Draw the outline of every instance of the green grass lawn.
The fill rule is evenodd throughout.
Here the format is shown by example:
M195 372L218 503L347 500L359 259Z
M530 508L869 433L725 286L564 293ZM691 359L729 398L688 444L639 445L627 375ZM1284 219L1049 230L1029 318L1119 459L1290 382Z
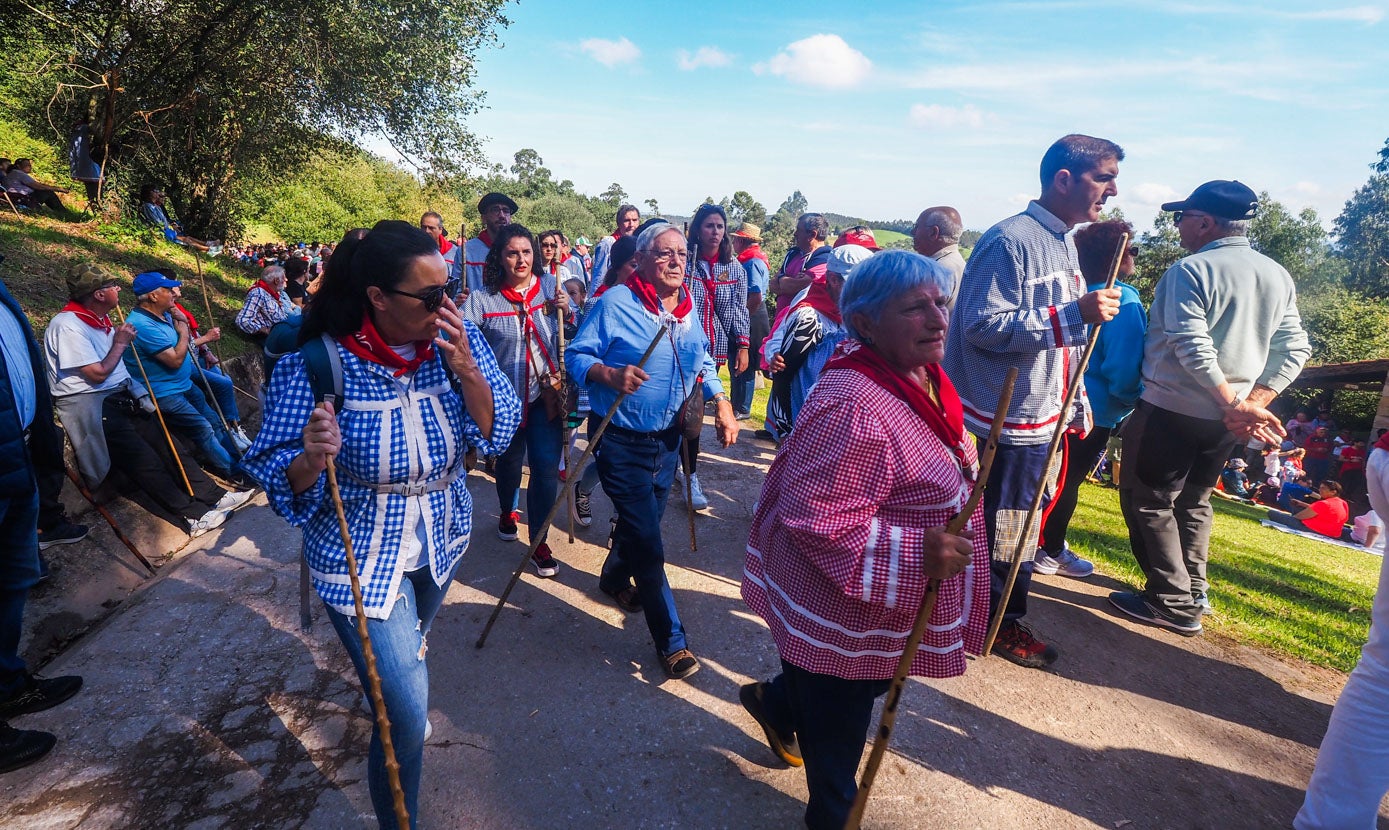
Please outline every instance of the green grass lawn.
M1216 499L1209 566L1210 596L1216 612L1202 623L1207 629L1326 667L1349 672L1367 636L1372 603L1382 560L1377 556L1297 537L1259 526L1265 508ZM1087 483L1081 487L1078 506L1068 534L1069 545L1107 574L1141 588L1143 579L1130 550L1126 526L1120 513L1117 491Z
M753 402L751 408L752 418L743 423L747 428L755 430L763 428L763 423L765 419L766 407L770 391L770 380L764 380L762 388L754 390ZM726 390L731 388L728 369L726 367L719 370L719 377Z

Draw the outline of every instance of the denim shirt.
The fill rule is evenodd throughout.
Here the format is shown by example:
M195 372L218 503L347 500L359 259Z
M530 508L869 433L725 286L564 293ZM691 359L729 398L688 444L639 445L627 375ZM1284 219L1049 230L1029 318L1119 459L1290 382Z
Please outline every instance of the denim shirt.
M655 432L671 426L698 378L702 376L706 399L723 391L707 338L694 309L677 323L670 314L657 315L647 310L625 285L611 288L602 295L582 323L566 354L566 365L572 377L588 389L592 412L605 416L620 394L608 385L588 378L589 369L600 364L616 368L638 364L664 318L672 324L643 368L649 377L636 392L624 398L612 420L619 427L641 432Z

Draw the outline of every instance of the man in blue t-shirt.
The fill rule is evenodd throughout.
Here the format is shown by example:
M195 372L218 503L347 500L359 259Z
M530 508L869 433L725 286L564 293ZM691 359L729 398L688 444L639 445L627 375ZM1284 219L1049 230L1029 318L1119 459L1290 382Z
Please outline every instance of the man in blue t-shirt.
M208 470L221 478L236 481L233 470L235 446L219 418L211 409L201 389L192 384L193 365L190 350L190 330L186 317L180 312L173 311L176 297L172 290L182 284L156 272L146 272L135 276L132 288L138 304L130 313L127 321L137 330L135 339L122 358L132 376L145 381L168 427L190 443Z

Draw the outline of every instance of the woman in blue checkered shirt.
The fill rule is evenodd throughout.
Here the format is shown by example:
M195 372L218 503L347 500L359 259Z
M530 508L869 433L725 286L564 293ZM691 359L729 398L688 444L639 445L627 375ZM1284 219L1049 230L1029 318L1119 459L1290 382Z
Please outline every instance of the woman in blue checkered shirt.
M282 357L271 378L263 427L242 463L267 491L273 510L304 531L304 551L315 586L361 680L367 683L342 543L332 502L326 491L326 460L335 457L342 498L357 559L367 620L409 813L415 817L429 707L425 638L471 536L472 502L465 485L464 455L470 445L489 455L503 452L520 422L520 403L479 330L463 320L449 297L456 291L432 237L403 221L382 221L363 236L343 240L303 325L301 344L326 334L342 362L341 400L318 407L301 352ZM369 788L380 826L396 828L381 743L374 729L368 761Z

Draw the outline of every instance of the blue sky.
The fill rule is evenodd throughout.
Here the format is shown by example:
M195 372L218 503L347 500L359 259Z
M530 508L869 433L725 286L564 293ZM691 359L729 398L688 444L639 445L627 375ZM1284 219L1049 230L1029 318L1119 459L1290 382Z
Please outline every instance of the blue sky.
M509 165L516 149L534 147L554 174L593 194L617 180L638 203L654 196L665 211L687 213L705 197L747 190L771 210L798 188L813 208L879 219L912 217L924 207L943 203L958 206L968 227L982 229L1020 208L1038 192L1037 165L1045 148L1063 133L1082 132L1109 138L1125 147L1117 203L1141 231L1148 228L1160 202L1181 197L1208 178L1237 178L1297 209L1311 205L1329 226L1389 135L1389 3L1320 7L1294 3L1174 2L1035 2L823 4L715 2L618 6L586 0L523 0L509 4L500 47L479 54L478 86L487 92L487 108L470 121L492 159Z

